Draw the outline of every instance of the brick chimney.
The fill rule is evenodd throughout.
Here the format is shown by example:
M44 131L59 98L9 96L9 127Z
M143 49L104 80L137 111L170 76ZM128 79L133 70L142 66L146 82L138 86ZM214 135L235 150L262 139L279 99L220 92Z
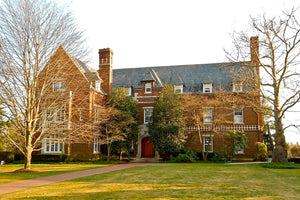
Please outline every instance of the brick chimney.
M251 60L252 64L257 65L259 65L259 40L258 36L254 36L256 37L251 37L250 40L250 44L251 56Z
M113 62L113 51L109 48L105 48L103 49L99 49L99 76L102 78L103 82L101 85L102 85L102 89L108 94L111 94L112 90L113 74L112 66Z

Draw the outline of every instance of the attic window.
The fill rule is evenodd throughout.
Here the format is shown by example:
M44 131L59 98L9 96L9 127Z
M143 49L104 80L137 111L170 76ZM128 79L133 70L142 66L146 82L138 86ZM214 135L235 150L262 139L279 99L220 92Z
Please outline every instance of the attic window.
M174 92L177 93L182 94L183 92L183 85L175 85L174 88Z
M243 87L242 83L233 83L233 89L232 87L233 91L234 92L242 92L243 91Z
M124 90L127 96L131 96L132 95L132 91L131 87L126 87L128 88L124 88Z
M145 83L145 93L152 93L152 87L151 83Z
M212 93L212 83L203 83L203 93Z
M53 83L53 89L54 93L56 91L65 91L66 89L66 82L64 81L57 81Z

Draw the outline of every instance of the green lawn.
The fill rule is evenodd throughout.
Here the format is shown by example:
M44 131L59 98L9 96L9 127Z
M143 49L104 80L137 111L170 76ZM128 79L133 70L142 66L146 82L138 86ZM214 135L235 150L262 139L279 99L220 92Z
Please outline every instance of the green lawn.
M99 167L110 166L106 164L64 164L56 163L54 164L32 164L32 169L37 170L40 172L20 173L11 173L16 170L24 167L24 165L22 164L14 164L0 165L0 184L1 184L18 181L22 180L35 178L40 177L48 176L70 172L74 171L90 169Z
M164 165L156 165L144 166L77 179L48 185L8 194L4 195L0 198L7 199L11 199L15 198L20 199L300 199L300 169L274 169L262 168L259 164L245 165L203 164L166 164Z

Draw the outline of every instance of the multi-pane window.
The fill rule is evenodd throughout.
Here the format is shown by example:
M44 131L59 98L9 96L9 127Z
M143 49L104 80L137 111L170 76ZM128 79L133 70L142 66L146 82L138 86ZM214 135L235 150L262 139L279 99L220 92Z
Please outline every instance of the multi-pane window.
M174 91L177 93L182 94L183 92L183 85L175 85L174 87Z
M213 116L212 109L204 109L203 114L203 123L206 124L212 124L213 120Z
M212 93L212 83L203 83L203 93Z
M44 139L44 153L63 153L63 140L58 137L58 135L50 135L49 137Z
M95 81L95 88L98 92L99 91L101 90L101 83L99 81Z
M101 146L99 141L99 137L95 137L94 140L93 149L93 153L100 153L100 146Z
M203 151L206 152L213 152L213 137L211 136L203 136Z
M233 92L242 92L243 91L243 87L242 83L233 83L233 88L232 86Z
M124 88L124 90L127 96L131 96L132 94L132 88L130 87L126 88Z
M96 108L94 108L94 121L96 122L100 121L100 113L98 109Z
M154 107L144 107L144 123L146 124L152 122L153 108Z
M145 83L145 93L152 93L152 84L150 83Z
M233 153L238 154L243 154L244 152L244 146L245 145L241 144L241 139L240 138L236 138L234 142L234 148L235 152Z
M237 124L242 124L243 122L243 111L241 110L234 110L234 123Z
M66 82L64 81L57 81L53 83L53 91L65 91L66 89Z
M65 119L65 109L63 108L59 108L57 109L56 110L56 115L55 120L58 122L63 122Z

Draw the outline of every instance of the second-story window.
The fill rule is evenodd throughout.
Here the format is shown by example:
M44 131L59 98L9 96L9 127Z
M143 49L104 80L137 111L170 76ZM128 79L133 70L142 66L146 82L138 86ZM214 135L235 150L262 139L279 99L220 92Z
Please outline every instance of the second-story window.
M144 107L144 124L146 124L152 122L153 111L153 107Z
M212 93L212 83L203 83L203 93Z
M234 110L234 123L237 124L242 124L243 122L243 110L239 109L240 110Z
M63 108L58 108L56 111L56 121L59 122L63 122L65 119L65 109Z
M66 89L66 82L64 81L57 81L53 83L53 91L65 91Z
M203 114L203 123L206 124L212 124L213 120L213 116L212 109L210 108L208 109L204 109Z
M145 83L145 93L152 93L152 84L150 83Z

